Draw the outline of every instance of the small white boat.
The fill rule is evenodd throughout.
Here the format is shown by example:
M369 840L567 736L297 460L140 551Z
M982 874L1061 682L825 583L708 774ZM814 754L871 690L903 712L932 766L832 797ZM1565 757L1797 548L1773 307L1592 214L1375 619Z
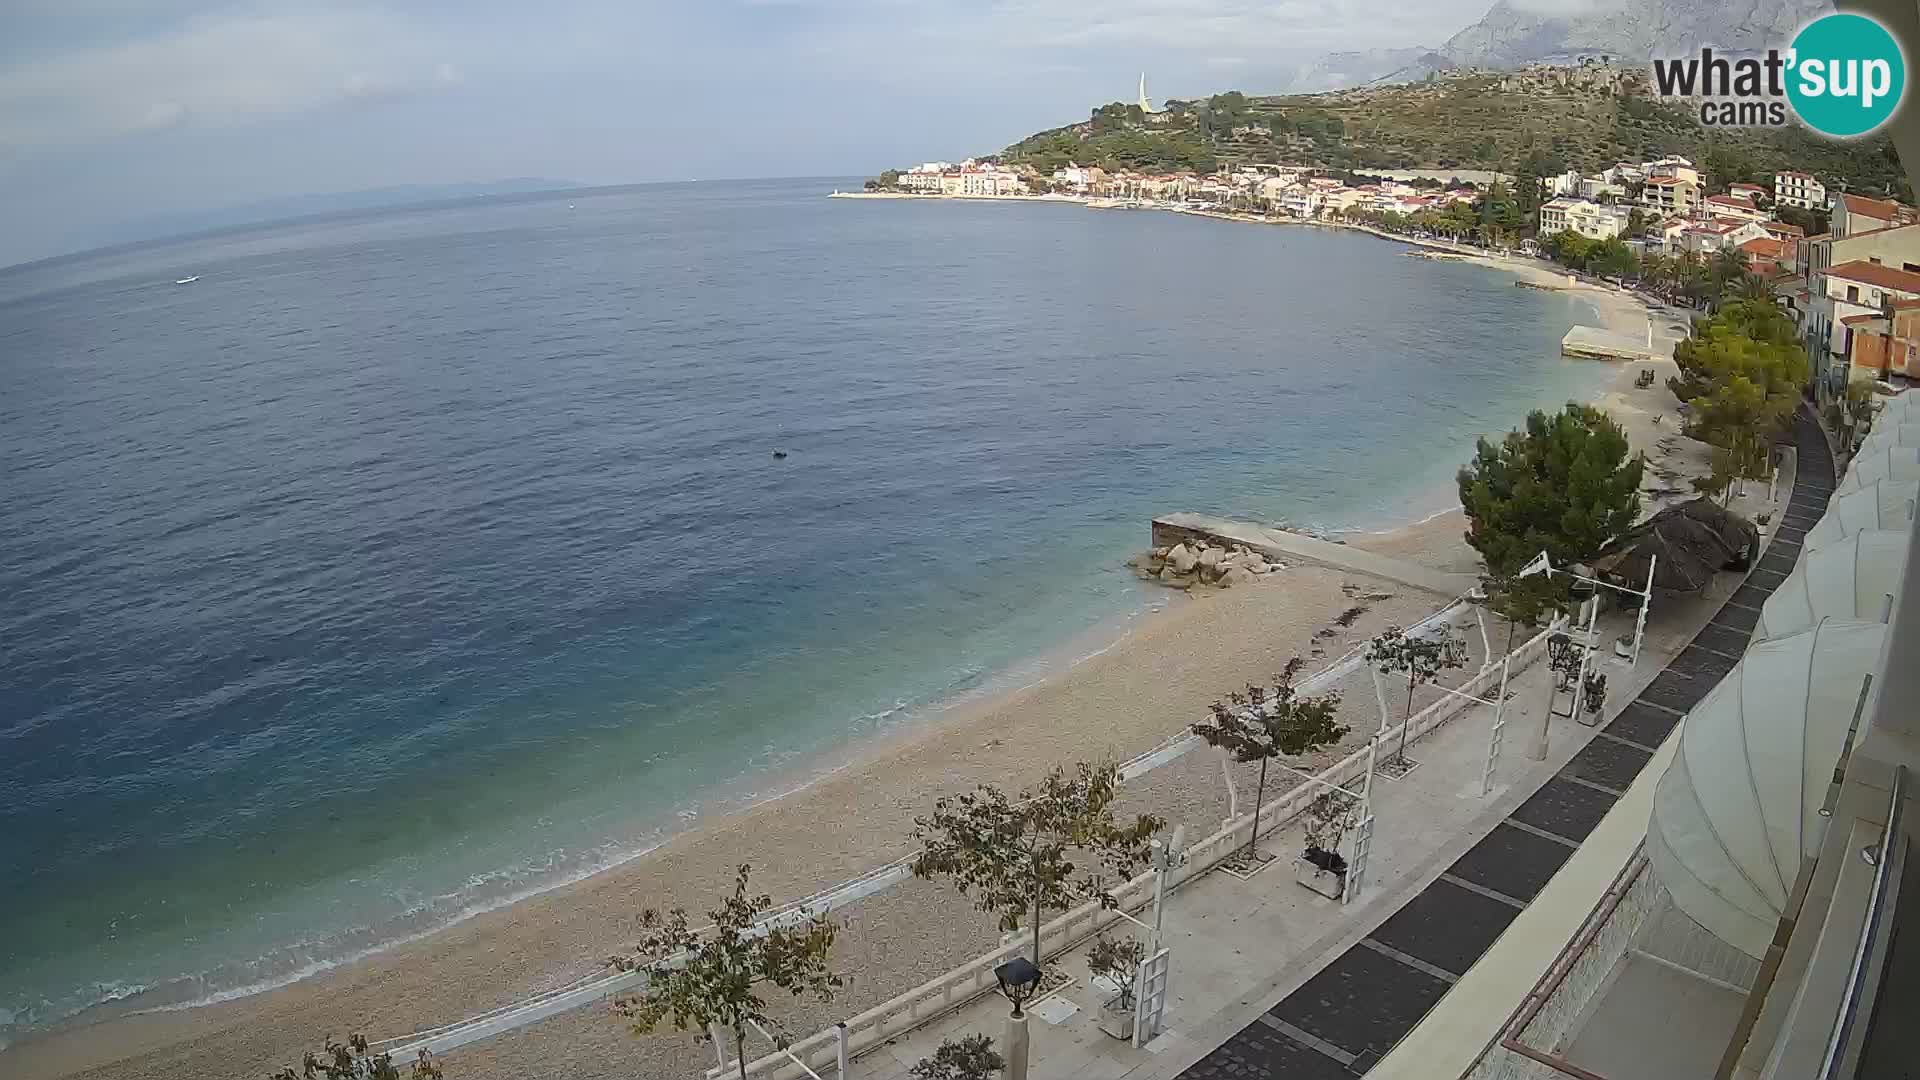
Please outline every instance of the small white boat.
M174 283L177 285L182 285L192 283L199 280L199 275L194 275L181 279L177 279Z

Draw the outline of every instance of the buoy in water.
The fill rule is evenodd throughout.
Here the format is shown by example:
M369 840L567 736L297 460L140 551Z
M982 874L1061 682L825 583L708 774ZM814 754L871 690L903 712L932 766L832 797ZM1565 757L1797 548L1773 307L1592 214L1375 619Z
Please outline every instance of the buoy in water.
M788 457L788 452L784 450L776 449L771 452L774 459L784 459Z

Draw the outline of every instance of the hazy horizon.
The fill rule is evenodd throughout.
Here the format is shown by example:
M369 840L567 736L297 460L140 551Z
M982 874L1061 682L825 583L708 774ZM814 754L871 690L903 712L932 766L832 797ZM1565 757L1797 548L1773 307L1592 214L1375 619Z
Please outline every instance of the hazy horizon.
M993 5L904 5L892 0L738 0L695 6L582 0L544 5L356 2L320 7L268 0L17 0L0 19L0 266L124 242L114 231L149 219L293 196L419 184L484 183L511 177L563 177L591 187L695 179L866 175L901 163L986 153L1108 101L1129 99L1143 70L1154 98L1277 87L1295 67L1329 51L1436 43L1485 12L1486 0L1394 5L1356 0L1313 6L1294 0L1121 0L1092 9L1055 0L1023 0Z

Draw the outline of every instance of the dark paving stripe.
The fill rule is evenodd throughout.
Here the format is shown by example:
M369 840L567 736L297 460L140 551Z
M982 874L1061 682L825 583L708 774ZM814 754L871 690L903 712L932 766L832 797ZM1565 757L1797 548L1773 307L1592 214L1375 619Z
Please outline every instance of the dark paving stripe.
M1530 798L1515 811L1512 817L1542 830L1577 842L1584 840L1614 803L1614 799L1601 791L1565 780L1557 776L1550 779Z
M1757 584L1749 583L1743 585L1733 593L1728 602L1734 604L1758 610L1762 607L1766 599L1771 595L1772 591Z
M1624 793L1652 756L1649 752L1610 739L1596 738L1571 759L1560 775L1584 779Z
M1789 508L1780 520L1785 525L1798 527L1802 529L1811 529L1818 521L1821 514L1813 510L1801 511Z
M1747 582L1751 584L1756 583L1770 592L1777 589L1787 576L1787 572L1760 568L1756 568L1748 575Z
M1479 959L1520 912L1511 906L1441 879L1434 882L1369 935L1373 940L1460 977Z
M1710 625L1750 634L1761 617L1761 610L1739 607L1729 604L1723 606Z
M1572 854L1572 848L1503 822L1453 865L1449 872L1453 875L1524 901L1531 901Z
M1641 699L1683 713L1692 708L1713 686L1717 680L1694 679L1669 669L1656 677L1641 694ZM1732 652L1737 655L1743 645L1735 643Z
M1750 642L1750 632L1732 630L1710 625L1702 629L1694 638L1691 647L1703 648L1731 657L1737 658L1743 655Z
M1628 705L1606 726L1605 731L1642 745L1659 746L1683 719L1671 711L1652 707L1637 701Z
M1799 560L1799 548L1791 545L1769 546L1767 555L1756 565L1756 570L1773 572L1785 575L1791 572Z
M1689 644L1675 659L1671 667L1691 677L1718 680L1734 668L1739 662L1738 657L1707 649L1697 644ZM1729 630L1729 632L1739 634L1743 640L1747 637L1747 630Z
M1268 1010L1268 1014L1356 1056L1370 1050L1383 1054L1408 1033L1445 993L1450 984L1362 946L1353 946L1287 998Z
M1341 1063L1315 1050L1305 1047L1266 1025L1257 1023L1248 1026L1185 1071L1182 1076L1207 1080L1352 1080L1353 1074Z

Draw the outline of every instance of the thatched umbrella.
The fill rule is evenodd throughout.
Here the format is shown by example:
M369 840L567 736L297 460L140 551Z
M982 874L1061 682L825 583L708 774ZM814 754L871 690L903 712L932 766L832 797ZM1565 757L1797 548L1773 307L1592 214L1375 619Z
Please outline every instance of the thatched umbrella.
M1637 584L1646 580L1650 561L1654 561L1654 587L1674 591L1698 591L1705 588L1714 574L1739 557L1741 549L1729 544L1718 529L1695 516L1678 512L1682 507L1669 507L1638 525L1611 544L1592 563L1597 570Z
M1722 568L1732 570L1744 570L1759 546L1759 530L1751 521L1706 497L1701 497L1663 509L1652 520L1665 515L1686 516L1710 527L1732 554Z

